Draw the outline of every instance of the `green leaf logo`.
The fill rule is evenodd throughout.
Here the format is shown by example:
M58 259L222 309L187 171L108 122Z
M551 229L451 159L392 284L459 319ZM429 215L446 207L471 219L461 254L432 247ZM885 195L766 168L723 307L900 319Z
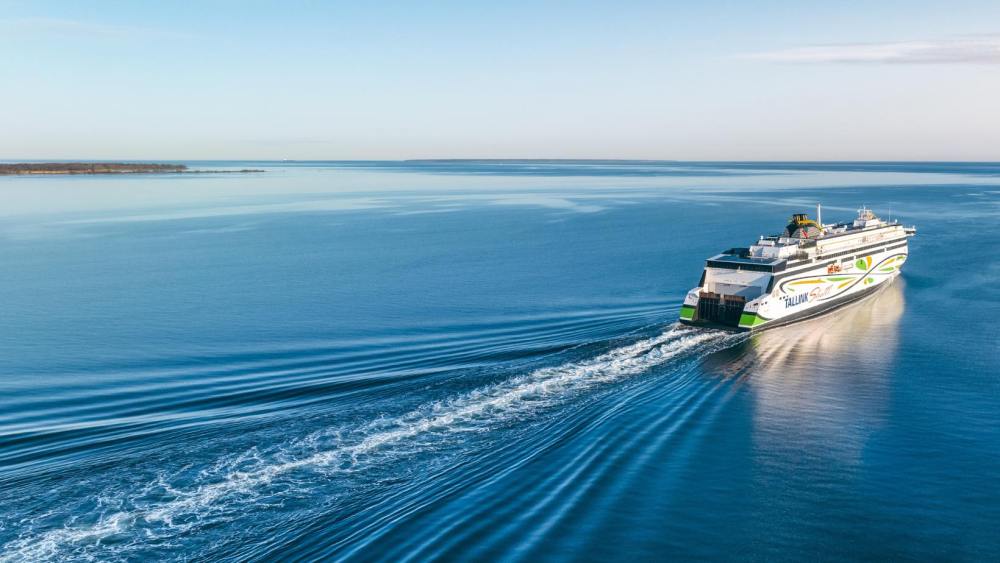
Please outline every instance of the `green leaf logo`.
M862 259L858 259L857 261L856 259L855 265L858 269L862 270L866 270L867 268L866 262Z

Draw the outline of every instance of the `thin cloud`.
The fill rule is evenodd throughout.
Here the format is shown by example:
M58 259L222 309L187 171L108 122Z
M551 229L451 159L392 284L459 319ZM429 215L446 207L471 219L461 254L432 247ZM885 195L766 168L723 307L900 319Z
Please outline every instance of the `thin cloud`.
M740 58L779 62L798 63L850 63L873 64L1000 64L1000 35L960 39L826 45L810 46L774 51L744 54Z
M175 33L148 28L108 24L96 22L54 18L0 18L0 35L13 36L19 35L24 36L41 35L77 36L122 37L136 36L173 35Z

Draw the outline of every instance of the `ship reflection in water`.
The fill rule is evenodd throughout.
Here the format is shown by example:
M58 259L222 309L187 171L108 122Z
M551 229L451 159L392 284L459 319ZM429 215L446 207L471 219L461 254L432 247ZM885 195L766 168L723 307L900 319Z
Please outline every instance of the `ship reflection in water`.
M831 468L850 468L862 463L866 442L884 423L891 384L890 379L898 345L898 325L904 309L903 280L899 278L883 290L869 298L824 316L756 334L733 352L728 368L742 374L742 383L753 397L752 443L757 460L766 465L779 464L787 467L774 467L782 475L793 475L798 464L829 464Z

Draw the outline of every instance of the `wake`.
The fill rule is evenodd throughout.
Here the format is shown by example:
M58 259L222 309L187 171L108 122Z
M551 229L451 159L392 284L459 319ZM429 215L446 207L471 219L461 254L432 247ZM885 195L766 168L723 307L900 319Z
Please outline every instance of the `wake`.
M706 354L735 343L739 335L674 326L657 336L615 349L586 360L543 368L442 401L432 402L399 416L377 420L348 431L321 431L295 443L283 453L264 457L254 450L233 458L220 460L215 467L200 472L194 484L176 489L164 476L122 501L121 495L107 494L107 498L117 497L116 508L101 515L96 522L75 525L68 514L63 528L24 532L4 547L0 562L7 562L65 557L67 550L101 548L102 539L130 534L136 535L131 546L138 548L150 540L167 539L220 518L228 520L239 516L238 507L253 504L258 510L270 487L280 485L294 488L302 482L293 478L298 472L356 472L391 459L447 443L467 432L484 432L497 425L522 419L567 399L584 390L632 376L679 357L700 352Z

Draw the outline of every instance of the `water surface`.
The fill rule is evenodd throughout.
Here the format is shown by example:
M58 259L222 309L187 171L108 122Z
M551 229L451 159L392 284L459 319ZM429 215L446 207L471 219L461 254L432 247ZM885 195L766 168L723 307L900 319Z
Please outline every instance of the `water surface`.
M266 168L266 174L0 178L0 295L0 560L269 560L278 558L580 560L869 558L983 560L1000 554L1000 328L1000 261L1000 163L708 163L589 161L186 163L194 167ZM837 314L748 337L675 326L681 298L697 282L705 257L781 229L790 213L810 210L820 200L826 221L849 218L861 204L919 227L904 273L890 288Z

